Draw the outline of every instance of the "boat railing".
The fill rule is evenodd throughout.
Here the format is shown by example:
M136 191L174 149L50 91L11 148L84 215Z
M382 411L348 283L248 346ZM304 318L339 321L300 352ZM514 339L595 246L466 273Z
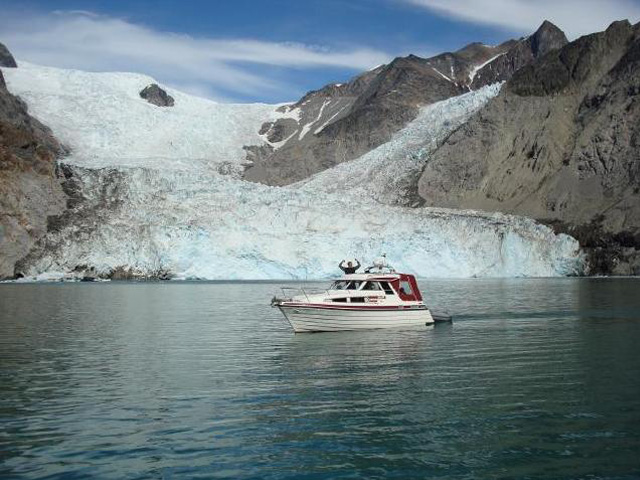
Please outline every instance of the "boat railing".
M298 294L302 294L308 300L306 301L310 303L309 295L324 294L329 295L328 289L314 288L292 287L281 287L281 291L283 292L283 296L288 299L293 298L294 294L286 292L298 292Z

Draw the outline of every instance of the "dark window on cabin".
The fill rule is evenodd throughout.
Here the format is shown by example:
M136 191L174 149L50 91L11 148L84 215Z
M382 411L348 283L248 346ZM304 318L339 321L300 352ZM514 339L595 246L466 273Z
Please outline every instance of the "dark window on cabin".
M349 290L357 290L359 287L361 283L360 281L351 281L347 286L346 288Z
M388 282L380 282L380 285L387 295L394 295L394 291L393 290Z
M351 299L351 303L363 303L365 302L365 298L363 297L352 297Z
M336 302L345 302L348 300L345 298L335 298L331 301Z
M413 295L413 294L410 283L406 281L401 281L400 284L400 290L406 295Z
M380 288L377 282L366 282L362 289L363 290L375 291L380 290Z

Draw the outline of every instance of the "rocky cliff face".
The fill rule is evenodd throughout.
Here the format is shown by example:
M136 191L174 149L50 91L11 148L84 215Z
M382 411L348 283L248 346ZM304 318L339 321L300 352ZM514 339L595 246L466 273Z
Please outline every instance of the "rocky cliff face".
M16 62L13 56L4 44L0 43L0 67L16 68L17 66Z
M477 43L471 44L456 52L443 54L425 59L414 55L398 58L361 75L344 84L332 84L307 94L296 104L280 107L288 114L286 118L263 125L261 132L265 139L265 144L258 147L247 147L248 157L252 164L245 173L245 179L273 185L286 185L306 178L318 172L360 156L386 142L417 115L419 107L452 97L483 86L510 78L514 71L543 54L567 43L564 34L549 22L545 22L534 35L517 41L509 41L494 47Z
M3 77L0 70L0 278L13 277L15 263L27 254L37 240L46 233L48 217L63 212L66 202L66 197L57 178L55 160L64 150L52 136L50 130L28 114L26 104L7 90Z
M507 83L498 97L491 101L466 124L453 133L435 153L424 168L419 184L419 192L428 205L489 210L521 214L547 221L559 229L575 235L591 252L592 273L640 274L640 110L640 25L632 26L626 21L613 23L605 32L585 36L559 49L543 53L535 62L519 69Z

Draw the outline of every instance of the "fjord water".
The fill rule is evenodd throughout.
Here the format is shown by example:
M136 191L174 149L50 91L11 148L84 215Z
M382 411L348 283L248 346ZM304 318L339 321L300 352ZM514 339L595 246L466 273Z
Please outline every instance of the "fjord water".
M452 311L455 323L422 329L294 335L269 300L278 289L274 283L148 283L0 285L0 478L103 478L107 479L266 478L639 478L640 472L640 283L639 279L580 279L456 280L421 282L428 303Z

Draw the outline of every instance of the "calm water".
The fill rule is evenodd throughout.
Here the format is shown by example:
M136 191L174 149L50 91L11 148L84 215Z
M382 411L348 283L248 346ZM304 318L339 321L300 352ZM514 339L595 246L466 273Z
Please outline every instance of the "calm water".
M268 307L276 284L211 283L0 285L0 478L186 479L191 478L398 478L640 478L640 280L629 279L562 279L554 280L481 280L421 282L430 302L457 314L454 324L416 330L293 335L277 310Z

